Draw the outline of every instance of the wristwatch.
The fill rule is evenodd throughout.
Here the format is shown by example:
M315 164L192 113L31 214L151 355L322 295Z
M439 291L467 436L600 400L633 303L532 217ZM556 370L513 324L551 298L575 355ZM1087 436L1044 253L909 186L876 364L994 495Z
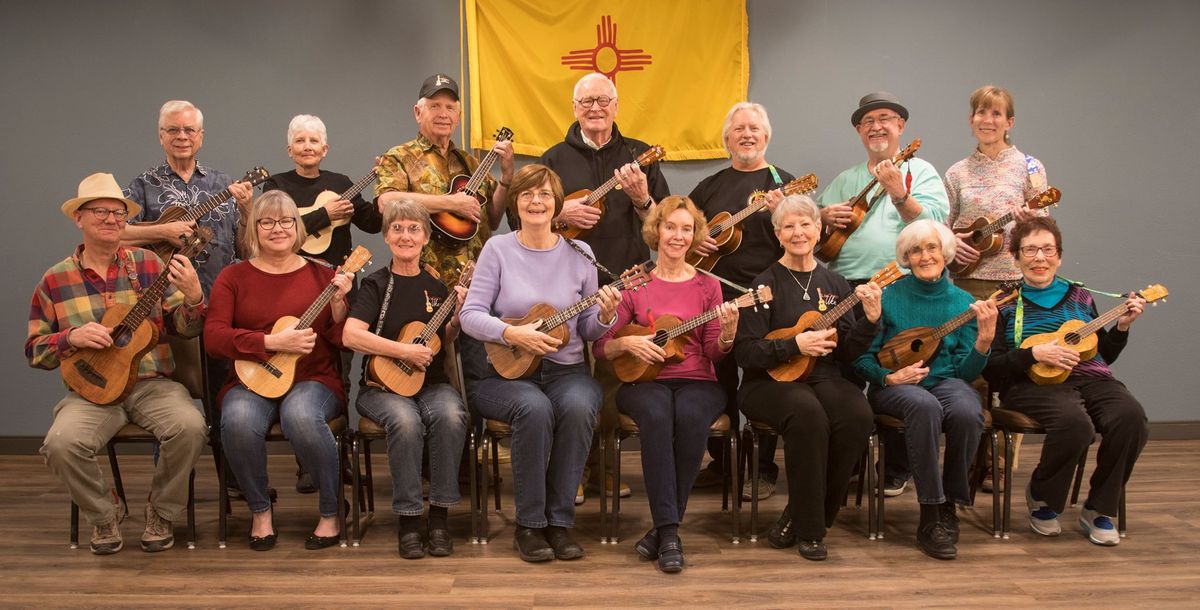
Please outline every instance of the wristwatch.
M634 204L637 208L644 211L650 209L654 201L653 198L648 196L644 204Z

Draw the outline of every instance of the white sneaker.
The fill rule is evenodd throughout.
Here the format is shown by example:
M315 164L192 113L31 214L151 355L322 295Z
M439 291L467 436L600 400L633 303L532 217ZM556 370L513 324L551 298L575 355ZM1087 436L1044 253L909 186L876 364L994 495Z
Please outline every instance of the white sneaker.
M884 493L885 497L895 497L901 495L907 490L908 480L907 478L903 480L893 481L889 481L885 483Z
M1029 522L1031 527L1035 532L1044 536L1057 536L1061 534L1062 530L1057 513L1051 510L1045 502L1033 498L1031 491L1031 484L1026 487L1025 494L1029 516Z
M1085 506L1081 511L1079 521L1082 530L1087 534L1090 541L1095 544L1105 546L1117 546L1120 541L1120 535L1111 518Z

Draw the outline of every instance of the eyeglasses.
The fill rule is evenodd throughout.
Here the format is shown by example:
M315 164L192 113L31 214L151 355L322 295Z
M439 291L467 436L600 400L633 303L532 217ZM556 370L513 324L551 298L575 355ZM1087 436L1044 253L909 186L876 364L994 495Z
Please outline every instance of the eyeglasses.
M396 233L406 233L413 236L421 235L425 233L425 228L419 224L412 224L407 226L397 223L392 223L389 228L390 231Z
M584 108L589 108L596 104L598 104L602 109L608 107L611 102L616 101L616 97L601 96L599 97L592 97L574 100L575 102Z
M907 251L907 255L910 257L919 257L926 254L932 255L932 254L941 252L942 248L939 244L931 244L933 243L922 246L914 246Z
M865 119L859 123L859 128L873 129L877 124L881 127L887 127L896 122L900 117L897 115L891 115L882 117Z
M90 211L99 221L105 222L111 214L117 223L125 222L129 215L126 209L115 210L98 207L87 207L85 208L80 208L80 211Z
M257 226L261 229L269 231L274 229L277 225L286 230L291 229L296 225L297 219L293 217L287 217L279 219L269 218L262 218L256 221Z
M1058 247L1054 245L1049 245L1045 246L1023 246L1018 249L1024 258L1031 259L1036 258L1039 252L1047 259L1053 258L1058 255Z
M160 128L161 131L173 137L177 136L182 132L186 137L191 138L197 135L197 134L203 130L192 127L180 127L175 126L171 127Z
M534 199L553 200L554 196L553 192L548 190L528 190L520 192L517 197L518 201L527 202L534 200Z

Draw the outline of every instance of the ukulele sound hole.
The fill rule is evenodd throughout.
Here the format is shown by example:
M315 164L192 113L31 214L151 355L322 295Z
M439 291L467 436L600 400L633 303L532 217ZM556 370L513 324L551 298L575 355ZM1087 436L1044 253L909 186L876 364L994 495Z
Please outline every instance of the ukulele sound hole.
M132 339L132 333L125 326L119 325L113 329L112 336L114 347L122 348L129 344Z
M660 347L665 347L667 343L668 339L668 333L662 330L658 330L654 335L653 342Z
M1082 339L1079 334L1075 333L1067 333L1064 337L1065 343L1072 345L1077 345Z
M910 345L910 350L914 353L919 352L923 345L923 340L917 339L912 341Z

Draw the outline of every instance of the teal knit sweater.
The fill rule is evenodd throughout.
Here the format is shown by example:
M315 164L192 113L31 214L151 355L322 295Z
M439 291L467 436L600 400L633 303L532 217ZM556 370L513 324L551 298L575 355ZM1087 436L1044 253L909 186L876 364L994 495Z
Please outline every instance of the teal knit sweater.
M880 365L876 357L881 347L894 336L907 329L920 326L936 327L968 309L975 300L969 293L953 285L948 278L948 273L944 272L940 279L929 283L909 274L883 291L880 331L869 349L855 361L855 368L859 375L877 386L883 386L885 376L893 371ZM942 339L931 362L923 363L931 371L920 383L921 387L930 388L947 379L958 378L970 382L980 375L987 361L989 353L980 353L973 348L977 334L977 324L973 319Z

